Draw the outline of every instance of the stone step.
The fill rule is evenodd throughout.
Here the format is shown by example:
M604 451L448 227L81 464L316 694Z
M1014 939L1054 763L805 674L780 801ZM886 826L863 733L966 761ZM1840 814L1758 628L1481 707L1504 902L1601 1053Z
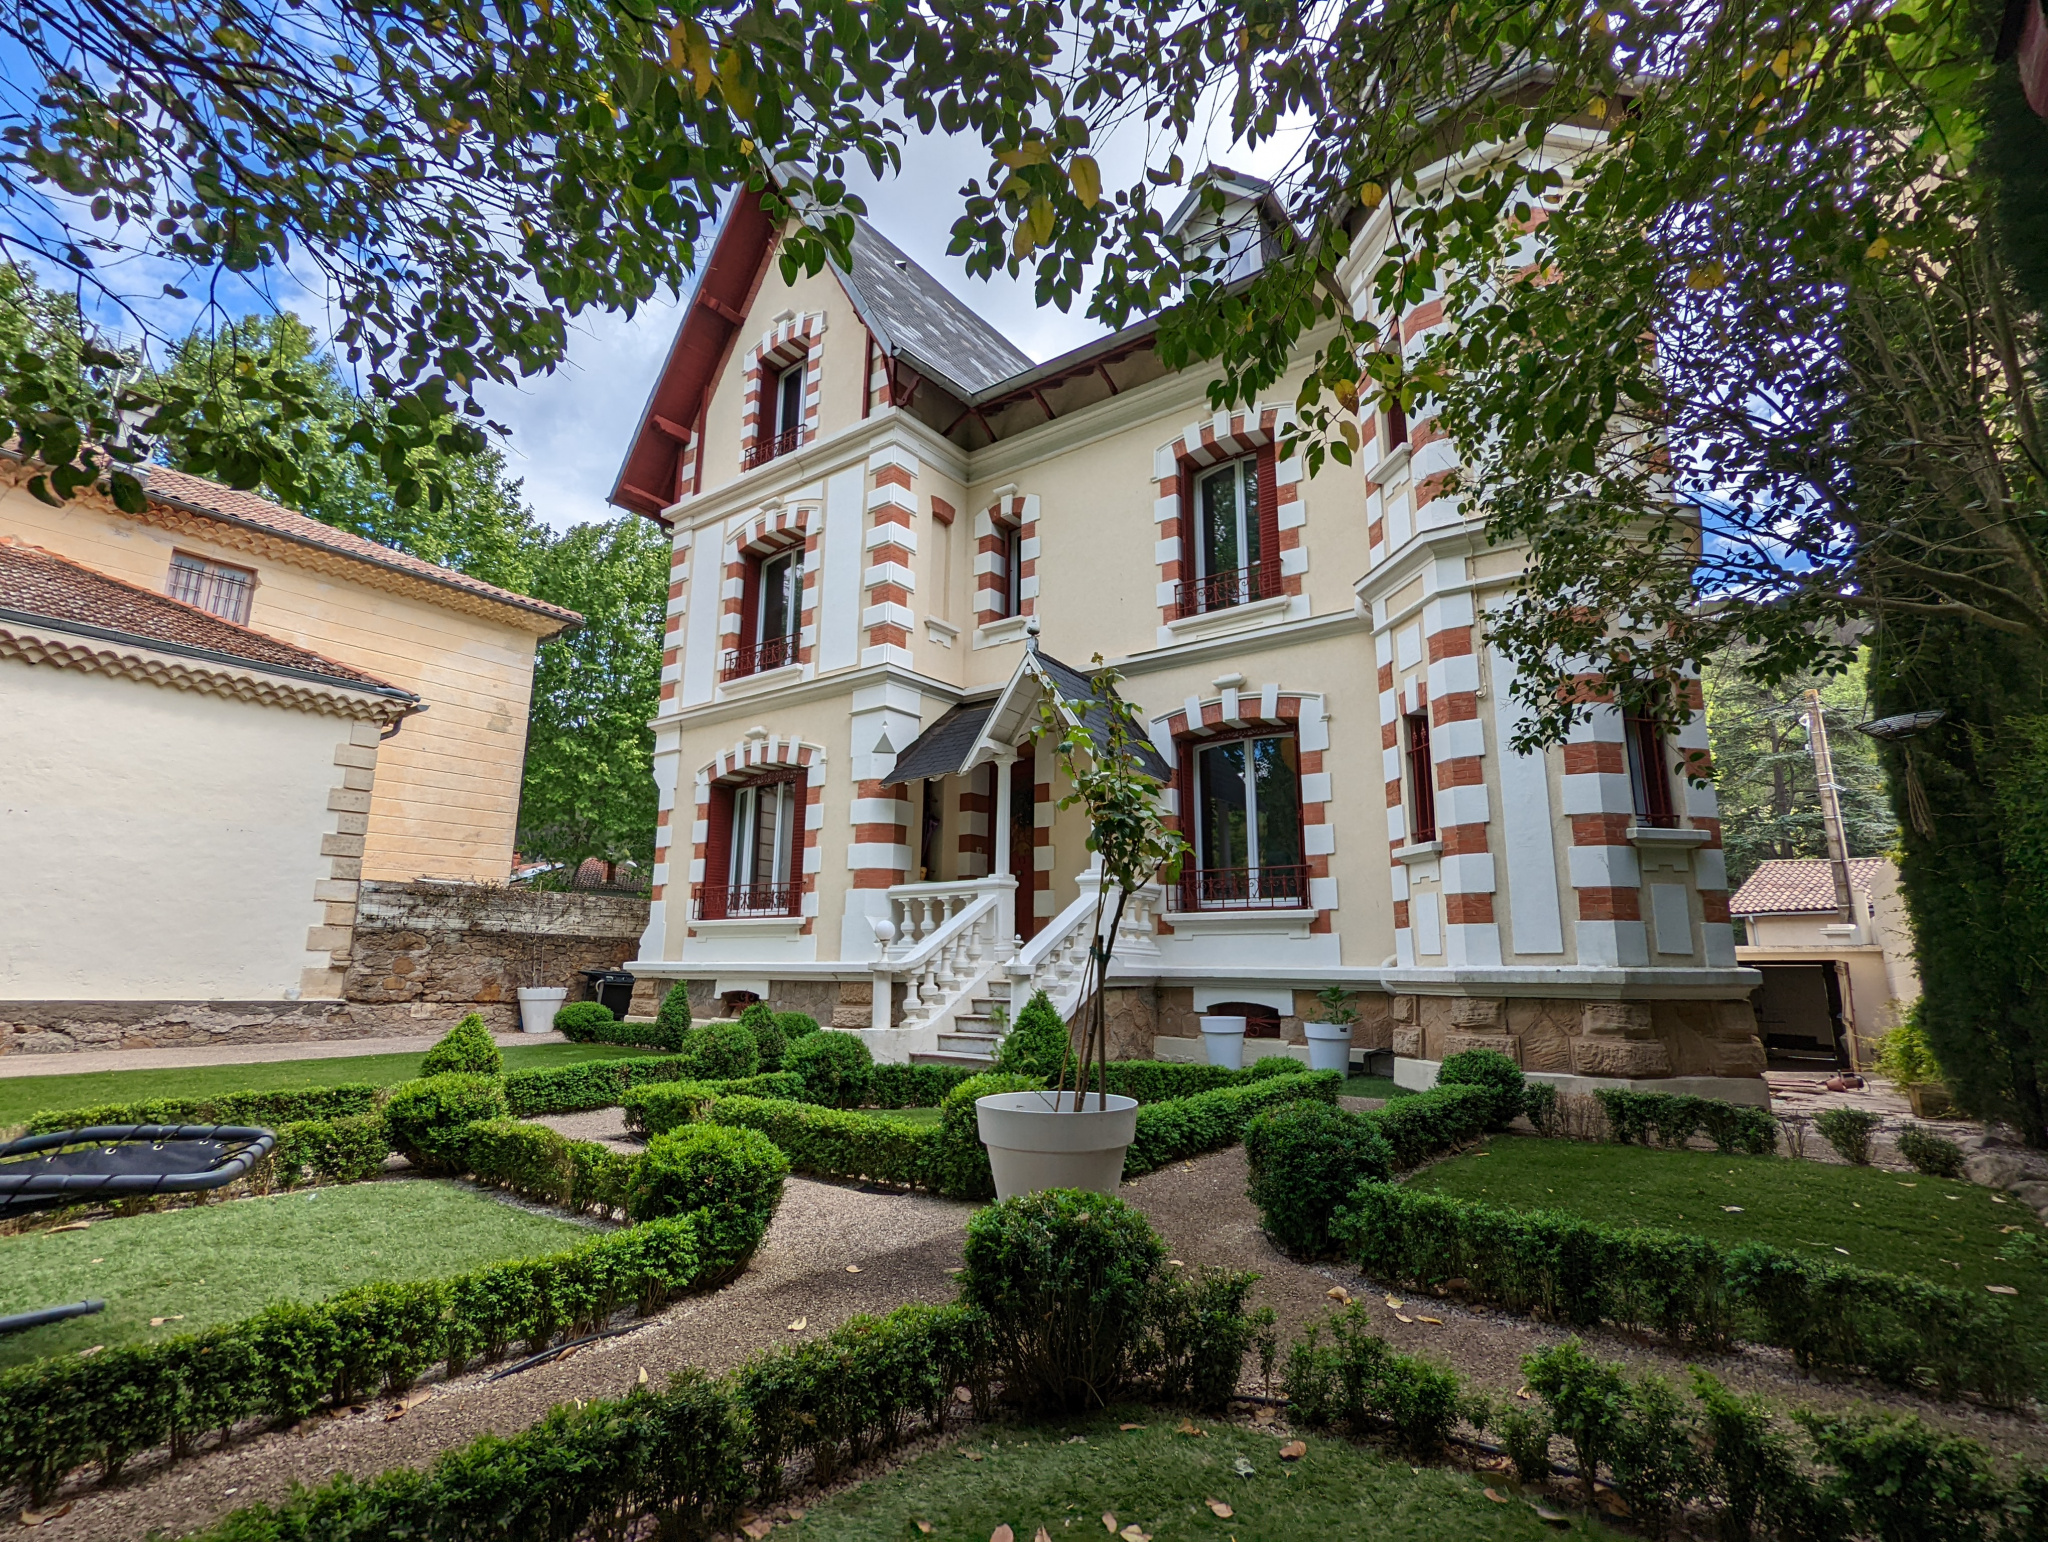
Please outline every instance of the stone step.
M937 1035L937 1042L940 1049L945 1051L992 1056L1001 1041L993 1035L951 1032Z
M910 1064L953 1065L978 1069L988 1069L994 1062L989 1056L942 1052L914 1052L909 1056Z

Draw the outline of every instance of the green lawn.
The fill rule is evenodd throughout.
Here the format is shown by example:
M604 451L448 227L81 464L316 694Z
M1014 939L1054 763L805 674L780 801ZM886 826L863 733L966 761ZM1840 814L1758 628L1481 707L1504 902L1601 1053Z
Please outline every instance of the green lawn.
M937 1127L942 1121L942 1109L935 1107L923 1108L907 1108L873 1111L877 1116L891 1118L923 1127Z
M1398 1088L1390 1077L1381 1077L1358 1074L1348 1076L1340 1091L1342 1096L1385 1099L1407 1094Z
M37 1112L172 1097L198 1097L223 1093L317 1087L360 1082L391 1085L413 1078L432 1040L423 1040L419 1052L197 1067L0 1078L0 1131L23 1125ZM505 1071L545 1069L588 1060L624 1058L659 1053L644 1047L591 1044L545 1044L502 1050Z
M28 1233L0 1239L0 1315L96 1297L108 1302L103 1313L0 1338L0 1367L48 1355L156 1338L250 1316L275 1298L317 1299L363 1283L444 1276L497 1260L543 1255L589 1242L591 1229L520 1210L455 1182L400 1180L325 1188L94 1223L84 1231ZM180 1319L151 1327L153 1316Z
M1695 1234L1722 1245L1758 1240L1824 1260L1924 1278L1976 1292L1991 1284L2013 1285L2020 1295L2006 1298L2037 1339L2048 1337L2048 1271L2008 1264L1996 1256L2010 1226L2037 1227L2032 1211L2015 1201L1999 1203L1991 1190L1964 1181L1767 1157L1742 1157L1538 1138L1498 1137L1490 1142L1490 1154L1462 1156L1427 1169L1409 1181L1415 1187L1518 1209L1548 1208L1611 1224L1656 1226Z
M1615 1537L1615 1533L1580 1519L1560 1533L1493 1479L1506 1504L1485 1498L1486 1480L1465 1473L1410 1466L1346 1442L1309 1436L1307 1455L1292 1463L1279 1460L1280 1436L1203 1419L1201 1436L1178 1434L1181 1414L1127 1409L1061 1422L987 1429L825 1501L775 1536L797 1542L893 1542L930 1536L933 1542L984 1542L1003 1524L1022 1542L1041 1528L1054 1539L1103 1538L1105 1513L1163 1542L1324 1542L1369 1538L1373 1542L1525 1542L1549 1536ZM1232 1508L1230 1518L1217 1517L1207 1506L1212 1499ZM1123 1422L1143 1423L1143 1429L1121 1431Z

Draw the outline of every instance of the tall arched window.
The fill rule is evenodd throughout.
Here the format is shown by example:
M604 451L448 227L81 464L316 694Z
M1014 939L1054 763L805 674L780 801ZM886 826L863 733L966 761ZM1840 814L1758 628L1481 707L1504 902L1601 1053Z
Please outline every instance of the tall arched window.
M1183 868L1181 908L1198 910L1299 908L1308 905L1308 867L1304 861L1297 745L1293 733L1264 733L1222 740L1190 741L1182 745L1183 807L1192 811L1193 860Z
M711 787L704 883L698 887L696 918L710 920L798 915L801 904L800 846L797 837L802 821L802 783L793 776L779 775Z

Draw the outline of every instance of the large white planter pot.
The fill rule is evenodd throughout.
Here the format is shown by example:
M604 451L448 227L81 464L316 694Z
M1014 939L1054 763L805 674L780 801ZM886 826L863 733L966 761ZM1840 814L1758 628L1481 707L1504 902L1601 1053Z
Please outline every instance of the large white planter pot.
M1025 1091L985 1096L976 1100L978 1132L988 1150L998 1200L1058 1187L1114 1194L1120 1184L1125 1154L1135 1135L1137 1100L1126 1096L1089 1094L1077 1112L1073 1092Z
M553 1018L564 1002L567 994L567 987L520 987L517 992L520 1009L522 1030L529 1034L545 1034L553 1031Z
M1242 1016L1204 1016L1199 1019L1208 1061L1212 1065L1233 1069L1243 1069L1243 1048L1247 1019Z
M1308 1048L1310 1069L1318 1071L1328 1070L1348 1074L1350 1062L1350 1044L1352 1025L1321 1022L1305 1022L1303 1026Z

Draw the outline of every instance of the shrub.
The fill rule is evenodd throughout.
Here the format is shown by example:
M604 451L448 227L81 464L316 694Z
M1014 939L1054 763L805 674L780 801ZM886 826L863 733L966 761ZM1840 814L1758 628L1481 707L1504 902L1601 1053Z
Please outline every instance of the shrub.
M1261 1213L1265 1230L1283 1250L1318 1257L1329 1249L1328 1220L1363 1178L1387 1179L1391 1174L1393 1152L1369 1118L1321 1102L1301 1101L1270 1109L1250 1120L1243 1136L1251 1174L1248 1196Z
M537 1202L577 1210L624 1210L639 1159L596 1142L573 1141L542 1125L509 1119L485 1121L469 1127L465 1146L468 1169L476 1179Z
M853 1033L833 1030L822 1030L798 1040L785 1054L785 1068L801 1075L813 1100L829 1107L855 1108L865 1100L874 1060L865 1042Z
M1915 1125L1910 1125L1900 1132L1897 1144L1901 1154L1919 1173L1942 1178L1960 1178L1963 1174L1964 1157L1961 1148L1954 1142L1932 1134Z
M961 1287L963 1302L978 1309L989 1322L998 1372L1008 1394L1033 1409L1071 1409L1102 1405L1132 1380L1146 1327L1146 1308L1166 1249L1140 1214L1113 1196L1074 1190L1051 1190L1013 1198L981 1210L969 1219Z
M619 1021L609 1007L598 1001L584 1001L565 1005L556 1012L553 1021L555 1029L574 1042L611 1042L610 1032Z
M1038 1077L1048 1085L1056 1085L1073 1058L1069 1028L1043 990L1035 991L1002 1040L997 1054L995 1070Z
M1867 1110L1852 1108L1831 1108L1817 1115L1813 1126L1846 1161L1859 1165L1868 1165L1870 1158L1870 1137L1881 1122L1877 1115Z
M1634 1380L1627 1392L1624 1418L1613 1432L1610 1462L1614 1488L1628 1506L1629 1512L1653 1538L1667 1535L1676 1516L1700 1493L1703 1473L1698 1446L1698 1428L1687 1405L1667 1380L1650 1373Z
M768 1138L754 1131L697 1124L656 1138L639 1161L627 1199L627 1212L635 1222L689 1214L697 1221L699 1254L708 1270L736 1272L760 1241L779 1204L790 1162Z
M464 1017L425 1054L418 1073L423 1078L452 1073L498 1076L502 1070L502 1058L498 1047L479 1013L471 1013Z
M786 1046L786 1039L777 1022L775 1016L764 1002L757 1001L748 1005L739 1017L739 1023L754 1037L757 1053L757 1068L762 1071L775 1071L781 1069Z
M1393 1151L1395 1167L1406 1170L1484 1134L1496 1107L1492 1093L1482 1088L1455 1085L1437 1087L1411 1096L1389 1101L1385 1107L1369 1115Z
M1819 1456L1837 1469L1822 1490L1845 1508L1856 1533L1879 1542L1919 1542L1925 1538L1964 1539L1986 1537L2004 1499L1981 1445L1970 1439L1933 1430L1914 1416L1882 1417L1865 1413L1823 1414L1803 1409L1794 1416L1811 1437Z
M1242 1073L1247 1079L1256 1080L1302 1073L1307 1067L1305 1062L1288 1055L1269 1055L1259 1057Z
M717 1082L686 1081L655 1083L627 1090L618 1100L629 1129L657 1135L703 1118L713 1100L730 1095L798 1101L805 1093L801 1078L787 1071Z
M511 1073L503 1079L512 1114L526 1118L615 1106L629 1088L682 1079L685 1063L677 1056L652 1056L578 1063L553 1069Z
M1240 1139L1248 1122L1263 1110L1300 1099L1334 1100L1344 1080L1337 1072L1302 1072L1297 1063L1294 1076L1273 1078L1139 1107L1133 1142L1126 1155L1123 1172L1125 1177L1136 1177L1183 1158L1231 1145Z
M684 1035L676 1055L686 1077L693 1080L727 1080L752 1076L759 1070L759 1052L754 1035L742 1023L714 1021L692 1029Z
M1259 1276L1251 1271L1169 1269L1157 1276L1147 1315L1153 1341L1141 1358L1154 1383L1155 1394L1170 1402L1191 1404L1200 1409L1222 1410L1237 1390L1245 1356L1264 1334L1271 1334L1274 1314L1271 1308L1247 1315L1244 1303Z
M314 1178L336 1183L354 1183L376 1175L392 1151L390 1128L382 1111L333 1119L301 1121L280 1126L270 1161L278 1182L287 1188Z
M1489 1119L1489 1128L1504 1129L1525 1109L1525 1079L1520 1067L1508 1056L1496 1050L1481 1047L1466 1050L1446 1057L1441 1063L1437 1080L1438 1086L1473 1086L1489 1092L1492 1098L1492 1112Z
M1364 1303L1353 1303L1347 1310L1311 1327L1293 1347L1286 1363L1284 1382L1290 1405L1313 1428L1345 1425L1358 1434L1390 1429L1418 1456L1440 1452L1466 1408L1456 1373L1395 1351L1372 1330ZM1326 1348L1320 1340L1326 1326L1333 1342Z
M1827 1530L1800 1524L1812 1511L1811 1489L1789 1440L1761 1397L1736 1395L1710 1374L1694 1366L1691 1371L1694 1396L1701 1410L1703 1476L1706 1488L1721 1501L1721 1535L1733 1542L1745 1542L1761 1526L1793 1538L1829 1534Z
M679 979L666 992L656 1014L656 1026L663 1030L672 1044L679 1043L683 1035L691 1029L692 1021L687 982Z
M796 1102L741 1096L716 1098L705 1115L712 1123L760 1132L787 1156L792 1171L828 1177L869 1180L911 1186L929 1186L929 1155L939 1131L887 1116L819 1107Z
M1592 1504L1597 1470L1613 1450L1619 1430L1629 1411L1626 1380L1621 1365L1599 1361L1585 1353L1576 1338L1525 1357L1522 1370L1529 1389L1546 1403L1554 1430L1571 1445L1587 1504Z
M969 1067L953 1065L876 1064L871 1069L865 1105L879 1108L927 1108L939 1106L946 1094L962 1082L979 1073Z
M1530 1081L1525 1084L1523 1112L1535 1128L1544 1135L1552 1135L1558 1099L1558 1089L1553 1083Z
M1510 1407L1494 1421L1502 1444L1520 1482L1531 1484L1547 1482L1551 1471L1549 1448L1553 1431L1549 1421L1539 1410Z
M1901 1024L1883 1037L1879 1044L1876 1071L1901 1088L1940 1083L1943 1075L1920 1017L1920 1002L1916 1001Z
M463 1138L467 1124L508 1116L509 1106L503 1086L496 1078L475 1075L449 1074L407 1082L395 1090L385 1110L392 1146L414 1166L426 1173L442 1174L461 1171L464 1163Z
M1647 1142L1652 1131L1666 1146L1681 1147L1695 1133L1705 1131L1723 1154L1773 1155L1777 1148L1777 1120L1766 1109L1691 1096L1605 1088L1594 1092L1608 1120L1610 1137L1620 1143Z
M820 1031L820 1026L815 1018L802 1012L790 1011L774 1013L775 1023L782 1033L786 1045Z
M332 1120L371 1113L378 1105L384 1089L364 1082L317 1088L229 1094L204 1098L167 1099L39 1112L28 1122L27 1133L38 1134L103 1125L241 1125L277 1129L282 1125L311 1120Z

